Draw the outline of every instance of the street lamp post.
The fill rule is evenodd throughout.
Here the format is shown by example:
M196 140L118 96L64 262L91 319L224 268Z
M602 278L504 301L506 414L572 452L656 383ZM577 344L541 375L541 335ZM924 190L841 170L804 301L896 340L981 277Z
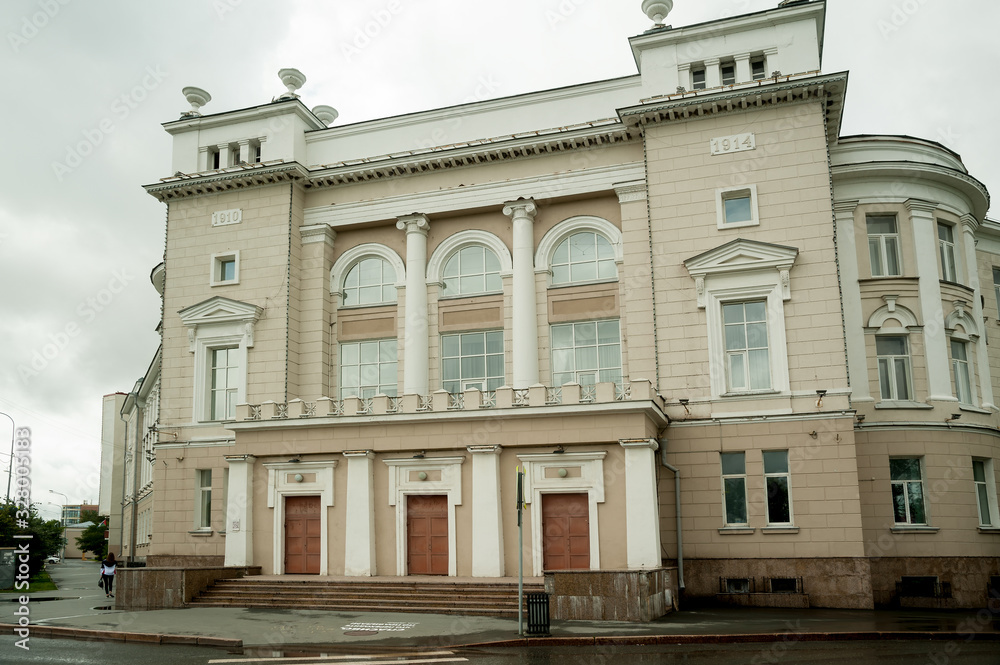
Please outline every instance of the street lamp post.
M64 501L61 507L60 514L60 523L62 526L62 552L60 558L64 560L65 556L65 550L66 540L65 531L66 525L64 520L65 510L65 505L68 504L68 498L64 493L49 489L49 493L57 494L63 497Z
M6 497L8 504L10 500L10 491L12 475L14 454L14 447L16 426L13 417L6 413L0 411L0 415L7 417L11 422L11 437L10 456L8 474L8 480Z

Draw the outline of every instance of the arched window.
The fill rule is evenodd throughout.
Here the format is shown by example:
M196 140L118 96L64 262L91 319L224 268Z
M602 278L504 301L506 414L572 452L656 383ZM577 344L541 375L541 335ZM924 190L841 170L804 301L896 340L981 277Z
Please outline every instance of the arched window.
M395 286L396 274L389 262L379 257L373 257L369 256L358 261L348 272L343 284L344 306L374 305L386 303L392 303L396 301L396 290Z
M591 231L581 231L572 234L559 243L553 253L551 264L552 284L568 284L595 281L616 278L615 252L610 242L603 236Z
M442 296L451 296L468 295L501 291L500 262L497 256L492 250L480 245L472 245L464 247L452 255L446 262L442 273L443 289Z

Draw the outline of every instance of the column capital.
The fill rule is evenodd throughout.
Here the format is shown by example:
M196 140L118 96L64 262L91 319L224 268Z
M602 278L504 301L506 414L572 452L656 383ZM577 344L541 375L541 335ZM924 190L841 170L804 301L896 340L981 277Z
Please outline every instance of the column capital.
M407 234L412 233L420 233L426 236L429 229L429 220L426 214L413 214L405 216L399 217L395 227L400 230L405 230Z
M645 180L623 183L615 184L614 189L618 198L620 203L639 201L645 200L647 191L647 186Z
M318 224L300 227L300 235L302 244L319 243L324 243L333 248L336 236L336 231L326 223Z
M936 210L937 206L935 203L918 199L907 199L904 203L904 205L911 214L918 213L923 213L927 215L931 214Z
M350 450L346 451L341 452L345 458L358 458L365 457L369 459L374 459L375 453L371 450Z
M658 442L654 439L650 438L651 439L623 439L619 440L619 445L626 449L635 448L649 448L654 451L658 450L659 446Z
M715 58L711 58L703 60L703 64L707 67L708 66L712 66L720 64L720 58L716 57Z
M521 198L514 201L505 202L503 209L503 214L514 219L525 218L532 220L537 211L537 206L533 199L525 199Z
M974 234L979 227L981 225L974 215L966 213L959 218L961 224L964 231Z
M859 204L859 200L855 199L856 200L845 200L835 201L833 204L833 209L836 215L844 215L853 214Z
M471 446L467 446L467 451L472 454L490 454L499 455L502 451L502 446L498 445L473 445Z
M241 455L227 455L223 458L229 463L238 462L253 462L256 458L256 456L249 454L245 454Z

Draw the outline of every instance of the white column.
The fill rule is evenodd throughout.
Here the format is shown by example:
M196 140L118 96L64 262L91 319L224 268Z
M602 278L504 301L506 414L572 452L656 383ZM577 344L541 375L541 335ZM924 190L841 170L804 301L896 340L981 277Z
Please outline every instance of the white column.
M219 168L224 169L230 166L230 144L218 144L217 147L220 156L219 161Z
M848 367L853 400L872 401L868 376L868 362L865 343L863 312L860 291L857 243L858 238L854 215L859 200L834 202L836 244L841 276L841 286L844 308L843 312L844 318Z
M505 568L502 526L502 512L499 461L501 449L500 445L479 445L466 448L472 455L472 512L474 516L472 523L472 577L503 577Z
M938 262L938 238L934 214L935 204L925 201L909 199L903 203L910 213L913 232L916 261L916 273L919 277L919 292L927 371L929 400L948 401L958 401L952 394L948 348L948 342L944 328L944 313L942 309Z
M512 218L513 234L512 334L513 340L513 388L526 388L539 382L538 359L538 328L535 286L533 222L537 207L532 199L519 199L505 204L503 213Z
M977 324L983 326L982 330L966 332L976 332L979 336L975 343L977 375L973 390L978 383L981 407L989 409L994 408L994 399L986 338L986 334L982 303L982 288L978 271L978 265L975 234L978 224L974 216L965 214L961 219L961 224L966 271L968 276L968 284L974 291L972 306L973 311L972 315Z
M424 395L428 394L428 362L429 348L427 310L426 271L427 251L427 235L429 228L429 221L426 215L417 214L399 218L397 228L406 232L406 264L404 358L404 393Z
M236 160L238 162L249 163L253 160L250 159L250 143L249 139L243 139L238 141L239 149L239 154Z
M345 451L343 454L347 460L347 492L345 513L346 517L344 538L345 546L345 576L374 576L376 572L373 466L374 452L365 450L359 451Z
M736 83L745 83L752 80L752 74L750 64L750 57L749 53L735 55L734 59L736 64Z
M709 89L715 88L721 86L721 81L720 60L717 58L713 58L704 61L704 64L706 76L706 87Z
M661 566L661 549L656 478L656 452L659 444L652 439L620 440L620 444L625 450L626 537L626 563L629 570L656 568Z
M229 466L229 481L225 529L226 533L224 562L226 566L253 566L253 473L255 457L251 455L225 456Z

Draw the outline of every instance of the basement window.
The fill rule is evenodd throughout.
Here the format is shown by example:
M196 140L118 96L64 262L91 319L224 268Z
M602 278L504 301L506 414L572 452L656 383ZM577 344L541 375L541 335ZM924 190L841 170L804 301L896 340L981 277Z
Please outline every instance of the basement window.
M771 593L788 593L792 594L796 593L800 593L799 584L799 578L769 578L769 588Z
M750 580L747 578L727 578L725 581L725 593L750 593Z

